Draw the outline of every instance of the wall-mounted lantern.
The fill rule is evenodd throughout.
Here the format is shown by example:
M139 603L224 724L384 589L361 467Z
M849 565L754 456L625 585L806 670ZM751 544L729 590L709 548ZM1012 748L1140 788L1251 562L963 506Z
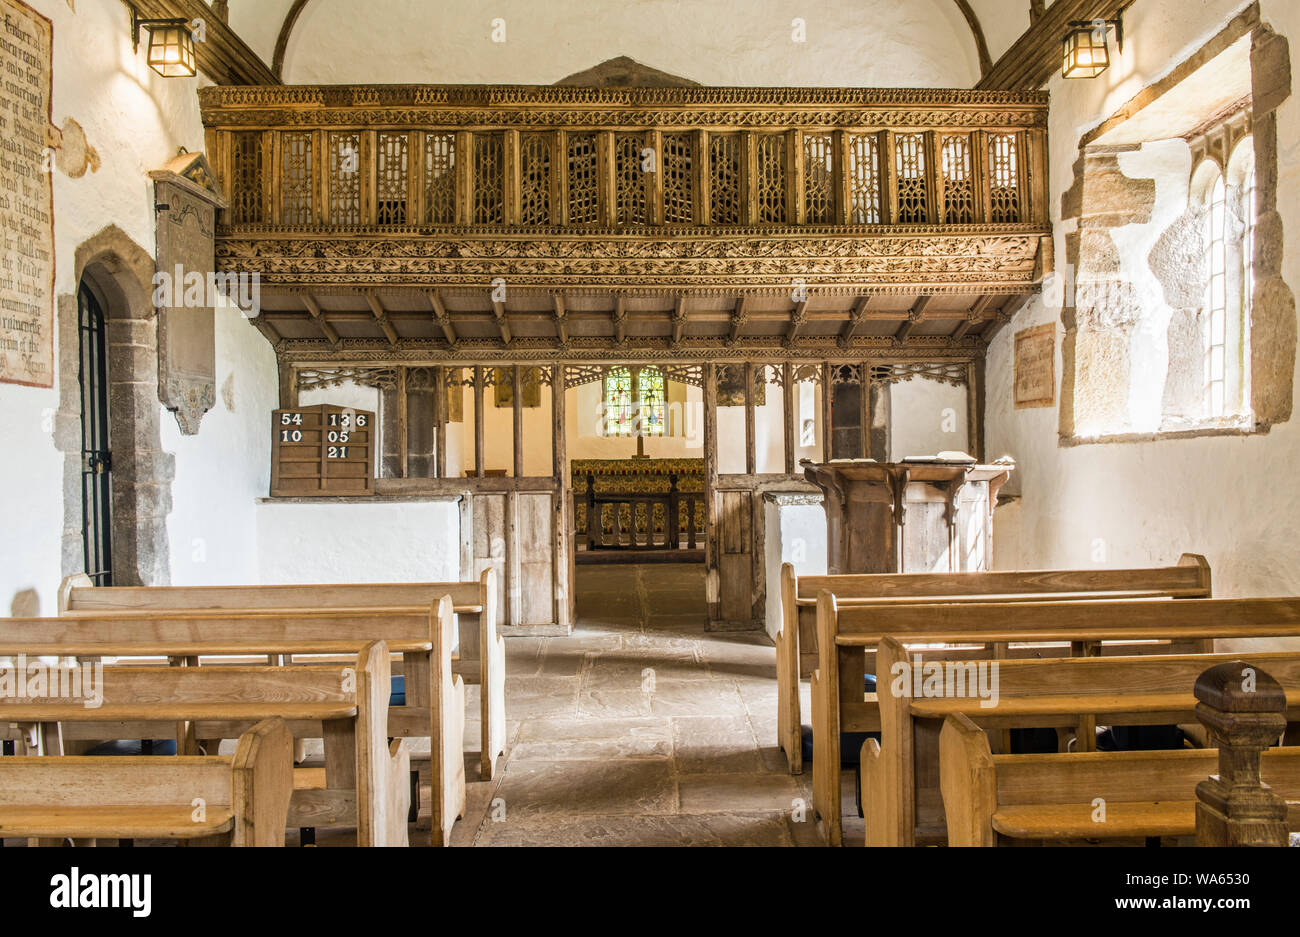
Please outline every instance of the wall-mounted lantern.
M185 18L165 19L141 19L132 8L132 25L133 47L137 52L140 40L140 28L144 27L149 32L147 55L147 62L152 69L163 77L194 77L197 72L194 39L188 22Z
M1094 78L1109 68L1110 61L1107 32L1113 28L1115 32L1118 52L1123 53L1123 25L1122 12L1115 20L1072 21L1069 25L1069 30L1063 42L1063 55L1062 76L1067 79Z

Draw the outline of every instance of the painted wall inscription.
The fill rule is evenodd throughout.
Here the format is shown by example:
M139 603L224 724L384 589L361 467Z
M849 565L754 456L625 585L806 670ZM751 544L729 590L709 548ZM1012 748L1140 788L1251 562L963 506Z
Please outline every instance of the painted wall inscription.
M53 386L53 307L54 267L51 157L46 150L46 132L49 125L52 69L52 23L18 0L0 0L0 382L46 387Z

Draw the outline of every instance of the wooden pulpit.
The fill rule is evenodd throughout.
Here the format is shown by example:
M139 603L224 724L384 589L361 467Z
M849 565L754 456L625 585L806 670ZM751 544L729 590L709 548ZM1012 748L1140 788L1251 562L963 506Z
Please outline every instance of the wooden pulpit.
M819 464L803 461L806 479L822 489L827 519L827 565L829 574L987 571L992 561L992 518L998 490L1006 483L1015 466L1010 462L988 465L934 460L881 463L870 460L840 460Z

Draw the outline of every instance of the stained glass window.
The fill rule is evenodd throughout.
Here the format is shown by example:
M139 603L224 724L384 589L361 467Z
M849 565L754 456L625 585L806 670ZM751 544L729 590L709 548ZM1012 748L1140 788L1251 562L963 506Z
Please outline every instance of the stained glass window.
M664 436L665 430L666 394L663 374L659 369L651 367L640 369L635 378L629 368L612 368L604 379L603 422L605 436ZM638 426L637 394L640 394L640 418Z
M633 415L631 372L626 368L614 368L607 373L604 383L604 406L603 419L605 436L631 435Z
M658 368L643 368L639 374L639 387L641 398L642 421L641 435L650 436L663 436L665 432L665 403L666 397L663 373Z

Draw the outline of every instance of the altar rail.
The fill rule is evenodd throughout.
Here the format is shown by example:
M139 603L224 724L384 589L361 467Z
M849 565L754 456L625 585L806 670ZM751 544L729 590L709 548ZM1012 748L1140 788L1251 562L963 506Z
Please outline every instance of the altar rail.
M703 504L704 492L683 492L678 490L678 477L671 474L669 490L665 492L620 492L596 491L594 474L587 474L585 494L575 493L575 504L580 500L585 506L585 546L587 551L626 549L673 550L696 550L703 541L696 520ZM607 504L610 508L608 530L605 521Z
M1047 220L1046 97L1036 93L871 89L666 88L614 89L482 86L277 87L266 88L209 87L199 91L211 165L231 198L224 229L344 230L506 226L571 229L746 226L932 226L1045 224Z

